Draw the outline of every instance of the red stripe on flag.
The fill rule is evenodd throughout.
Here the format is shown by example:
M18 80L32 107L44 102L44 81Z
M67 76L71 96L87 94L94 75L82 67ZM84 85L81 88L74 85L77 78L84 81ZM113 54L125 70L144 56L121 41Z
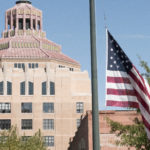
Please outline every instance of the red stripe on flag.
M144 117L145 116L142 116L143 122L145 126L149 131L150 133L150 124L148 122Z
M144 87L140 80L135 76L136 75L131 72L129 72L129 74L134 81L135 83L136 81L136 83L141 90L147 95L147 92L146 92Z
M117 101L113 100L114 101L110 100L107 100L107 101L106 105L109 106L113 106L124 107L128 107L139 108L139 106L137 102L125 101L126 102L121 101Z
M147 112L150 114L149 106L148 105L138 92L135 90L136 96L138 100Z
M129 79L130 78L120 77L112 77L108 76L107 78L107 82L114 83L123 83L130 84L131 83Z
M127 95L130 96L128 95L132 96L136 96L135 91L134 90L122 89L114 89L108 88L107 90L107 94L110 95L123 95L121 96L126 95Z

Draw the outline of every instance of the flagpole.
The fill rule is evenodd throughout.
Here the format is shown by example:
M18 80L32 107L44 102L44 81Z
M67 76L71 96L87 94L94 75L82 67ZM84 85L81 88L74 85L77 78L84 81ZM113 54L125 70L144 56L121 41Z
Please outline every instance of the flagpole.
M92 120L93 136L93 150L100 150L100 146L99 133L100 135L99 128L99 118L98 101L98 94L97 77L97 64L96 47L96 33L95 16L95 4L94 0L89 0L90 10L90 32L91 48L91 68L92 84Z

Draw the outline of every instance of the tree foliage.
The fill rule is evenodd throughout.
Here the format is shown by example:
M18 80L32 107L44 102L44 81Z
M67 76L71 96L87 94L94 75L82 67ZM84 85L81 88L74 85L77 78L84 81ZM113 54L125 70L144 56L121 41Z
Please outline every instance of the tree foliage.
M107 121L111 128L111 133L114 133L119 137L117 141L116 140L116 144L122 146L126 146L130 149L132 147L133 147L137 150L150 150L150 142L148 138L144 128L143 122L137 118L134 119L132 125L124 125L118 122L116 122L108 118L107 117ZM142 74L147 80L150 85L150 69L146 62L140 59L140 64L143 68L145 72L145 73ZM137 112L138 113L140 113L138 109Z
M25 140L22 139L22 137L18 136L17 132L17 128L16 127L12 127L8 130L0 132L0 150L46 150L46 147L44 146L44 142L42 137L41 134L40 130L31 137L30 137Z

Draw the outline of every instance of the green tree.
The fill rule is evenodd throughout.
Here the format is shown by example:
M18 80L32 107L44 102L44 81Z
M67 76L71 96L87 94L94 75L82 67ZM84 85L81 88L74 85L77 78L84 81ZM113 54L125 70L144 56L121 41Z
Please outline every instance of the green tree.
M150 142L148 138L144 128L143 122L137 118L134 119L132 125L124 125L118 122L116 122L108 118L107 117L107 121L111 128L111 133L114 133L119 137L117 141L116 140L116 144L122 146L126 146L130 149L132 147L136 148L136 150L150 150ZM148 65L144 60L143 62L140 58L140 64L143 69L144 69L145 73L142 74L148 81L150 84L150 69ZM137 109L137 113L140 113L139 109L138 111Z
M16 127L12 127L8 130L7 130L0 132L0 150L46 150L46 147L44 146L44 142L42 137L41 134L40 130L31 137L27 138L26 140L22 140L22 137L18 136L17 132L17 128Z

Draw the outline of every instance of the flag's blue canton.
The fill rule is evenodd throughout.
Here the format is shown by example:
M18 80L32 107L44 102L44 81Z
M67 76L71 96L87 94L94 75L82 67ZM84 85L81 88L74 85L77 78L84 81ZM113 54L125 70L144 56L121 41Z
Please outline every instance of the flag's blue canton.
M132 63L131 62L124 52L123 51L119 45L108 31L108 64L107 68L108 70L119 71L129 72L130 71L132 67Z

